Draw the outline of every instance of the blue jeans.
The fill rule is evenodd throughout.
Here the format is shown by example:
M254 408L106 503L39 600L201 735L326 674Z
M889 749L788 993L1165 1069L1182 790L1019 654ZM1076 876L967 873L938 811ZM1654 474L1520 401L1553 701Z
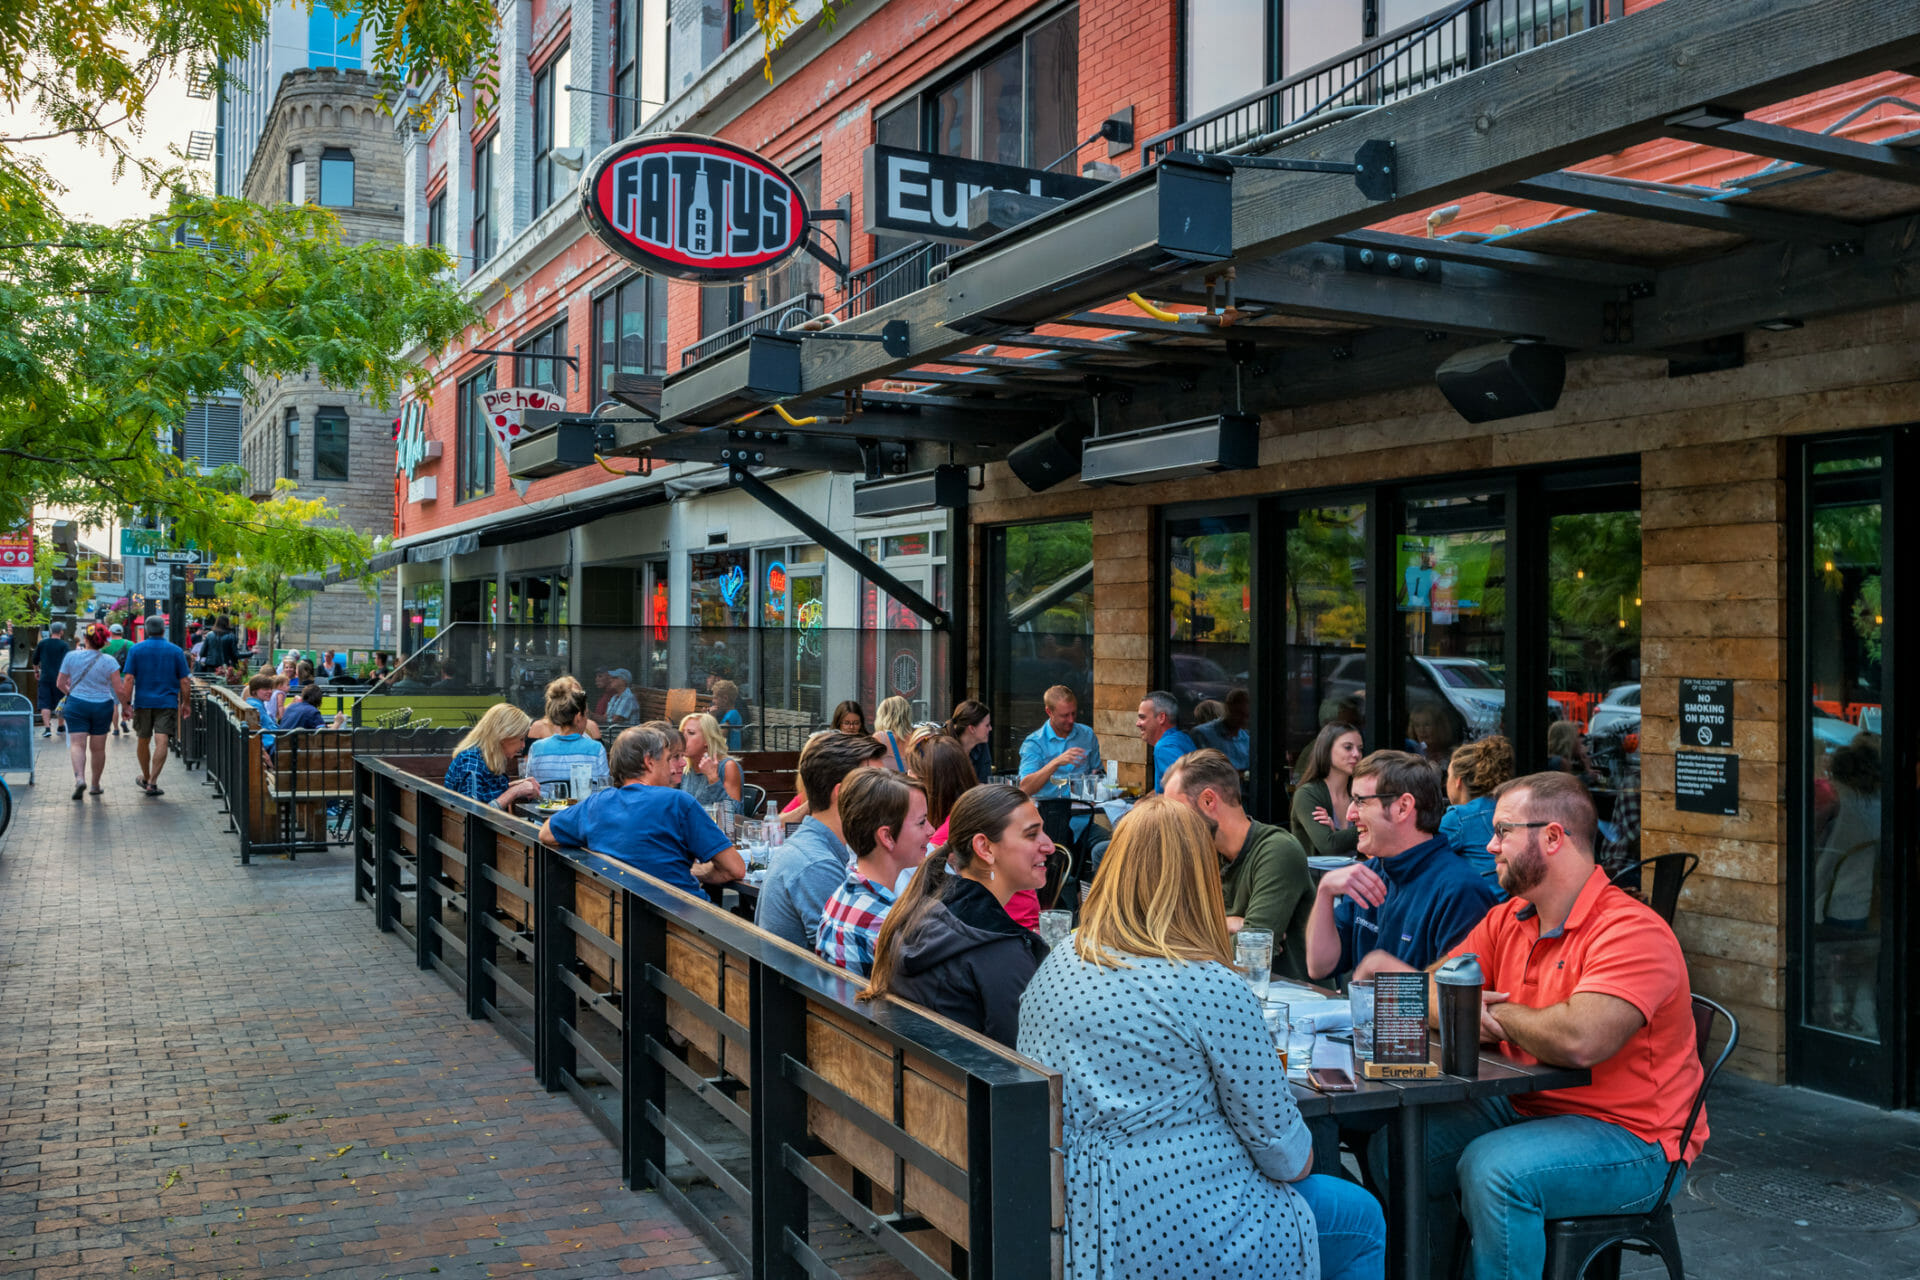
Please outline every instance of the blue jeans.
M1518 1113L1506 1098L1486 1098L1427 1110L1429 1219L1432 1276L1444 1280L1450 1273L1458 1217L1463 1217L1471 1233L1471 1277L1475 1280L1538 1280L1545 1268L1545 1221L1556 1218L1649 1212L1656 1207L1669 1164L1659 1143L1647 1143L1622 1127L1587 1116L1561 1115L1534 1118ZM1376 1170L1386 1169L1383 1132L1371 1152ZM1673 1184L1676 1192L1684 1183L1684 1168Z
M1385 1222L1380 1203L1363 1188L1336 1175L1313 1174L1292 1185L1314 1214L1320 1253L1322 1280L1383 1280L1385 1268Z

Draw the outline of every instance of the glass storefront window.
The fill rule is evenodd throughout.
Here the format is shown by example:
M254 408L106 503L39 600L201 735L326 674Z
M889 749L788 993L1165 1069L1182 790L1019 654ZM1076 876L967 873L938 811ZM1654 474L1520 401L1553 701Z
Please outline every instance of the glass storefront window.
M1222 750L1243 772L1251 766L1251 701L1248 681L1251 667L1252 544L1251 517L1236 516L1170 521L1166 527L1169 642L1164 686L1178 699L1180 724L1193 731L1195 745Z
M402 602L401 651L403 655L418 651L438 635L443 624L443 587L437 582L411 584L406 588Z
M729 679L746 689L748 675L739 662L749 638L744 632L752 626L754 594L751 555L744 549L692 553L689 557L689 622L700 630L687 661L693 688L706 691L714 679Z
M1368 509L1363 503L1305 509L1292 514L1285 536L1286 627L1284 751L1289 768L1295 768L1303 752L1312 744L1321 725L1336 720L1363 726L1367 685Z
M1547 727L1547 766L1582 777L1595 801L1601 828L1598 854L1603 864L1616 869L1640 858L1640 753L1641 521L1638 509L1555 515L1548 520L1548 693L1560 713Z
M1092 719L1093 580L1091 520L1073 519L993 529L990 542L988 668L996 768L1009 771L1017 767L1020 741L1044 720L1043 693L1054 684L1074 689L1083 719Z
M1801 876L1806 960L1801 970L1803 1021L1810 1027L1859 1040L1881 1042L1886 863L1882 747L1885 676L1882 459L1876 451L1856 447L1826 448L1812 453L1805 547L1802 638L1808 734L1805 746L1810 775L1803 780Z
M1404 719L1394 727L1403 741L1397 744L1445 767L1455 746L1496 733L1511 733L1508 721L1508 681L1505 661L1507 572L1504 495L1412 500L1405 504L1405 533L1395 542L1394 593L1404 629L1406 655L1402 670Z

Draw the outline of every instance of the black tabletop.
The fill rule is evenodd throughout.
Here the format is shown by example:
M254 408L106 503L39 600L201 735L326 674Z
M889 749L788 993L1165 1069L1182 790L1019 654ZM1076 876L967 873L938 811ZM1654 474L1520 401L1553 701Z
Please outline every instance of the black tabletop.
M1591 1072L1585 1069L1523 1063L1503 1052L1486 1048L1481 1055L1479 1076L1474 1079L1443 1075L1427 1079L1376 1081L1357 1078L1355 1092L1326 1094L1299 1083L1292 1085L1295 1100L1303 1116L1338 1115L1385 1110L1408 1106L1429 1106L1493 1096L1507 1096L1551 1089L1578 1087L1591 1083ZM1437 1062L1439 1050L1435 1044L1432 1060Z

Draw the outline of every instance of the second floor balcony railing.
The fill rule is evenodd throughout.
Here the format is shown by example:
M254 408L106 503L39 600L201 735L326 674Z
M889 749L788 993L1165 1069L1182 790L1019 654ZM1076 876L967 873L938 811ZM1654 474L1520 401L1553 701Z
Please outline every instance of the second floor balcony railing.
M1446 8L1145 140L1141 146L1142 165L1153 164L1172 152L1257 153L1305 130L1409 96L1491 63L1621 17L1626 0L1461 0Z
M753 314L703 337L681 350L681 368L686 367L737 343L753 334L794 327L820 314L824 299L820 293L809 292L781 299L758 310Z

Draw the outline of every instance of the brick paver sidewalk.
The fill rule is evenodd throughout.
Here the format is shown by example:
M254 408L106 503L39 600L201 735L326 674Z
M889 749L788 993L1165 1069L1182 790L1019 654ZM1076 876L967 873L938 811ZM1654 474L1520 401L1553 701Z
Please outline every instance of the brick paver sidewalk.
M592 1275L647 1271L669 1277L721 1275L726 1270L656 1195L623 1190L615 1152L566 1097L543 1092L519 1052L487 1025L469 1021L439 978L422 973L352 900L346 851L237 866L237 846L200 775L169 762L157 801L135 791L132 739L111 740L106 796L71 803L63 741L43 742L37 787L15 778L16 820L0 846L0 1272L35 1280L128 1275L191 1278Z

